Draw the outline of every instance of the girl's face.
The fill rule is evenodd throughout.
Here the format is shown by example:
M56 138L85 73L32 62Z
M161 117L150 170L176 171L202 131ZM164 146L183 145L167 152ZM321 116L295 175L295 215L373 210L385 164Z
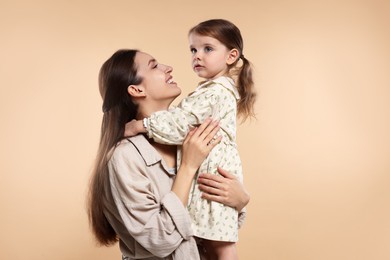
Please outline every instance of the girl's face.
M207 36L202 36L192 32L189 36L189 42L190 48L192 55L192 67L195 73L200 77L204 78L208 80L217 78L218 77L224 75L228 72L228 62L230 51L221 42L214 38Z
M152 102L158 106L159 103L164 106L168 101L169 105L175 98L181 94L181 90L173 80L171 73L173 71L172 67L162 64L158 63L152 56L146 53L142 52L137 52L135 59L135 63L137 67L137 75L142 78L142 82L137 87L145 99L148 100L151 106L154 106Z

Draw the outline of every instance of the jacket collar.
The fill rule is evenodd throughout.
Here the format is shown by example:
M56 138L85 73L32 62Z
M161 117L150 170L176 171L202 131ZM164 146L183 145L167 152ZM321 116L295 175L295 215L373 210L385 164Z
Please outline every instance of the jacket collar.
M128 141L133 144L136 149L137 149L144 161L147 167L148 166L149 167L159 162L161 162L161 164L166 172L170 175L176 175L170 171L168 170L170 169L166 164L159 152L153 147L145 137L144 135L140 134L133 137L127 138Z

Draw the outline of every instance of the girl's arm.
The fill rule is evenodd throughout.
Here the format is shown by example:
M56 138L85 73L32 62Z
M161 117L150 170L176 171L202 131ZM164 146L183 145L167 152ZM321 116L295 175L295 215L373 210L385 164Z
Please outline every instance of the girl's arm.
M182 108L177 107L169 110L164 110L153 113L151 116L142 120L133 120L127 123L126 122L124 136L129 137L134 136L141 133L148 133L149 138L153 138L156 142L164 144L177 145L181 145L189 132L193 127L191 126L199 125L199 122L196 116L192 113L188 112Z
M227 112L222 107L227 103L236 102L233 95L226 89L222 86L215 84L215 86L204 89L183 99L178 106L170 109L156 112L143 120L133 121L126 124L124 136L133 136L139 133L147 133L148 137L153 139L159 143L173 145L181 145L190 130L201 123L206 119L210 117L216 119L220 119L220 113L224 114Z

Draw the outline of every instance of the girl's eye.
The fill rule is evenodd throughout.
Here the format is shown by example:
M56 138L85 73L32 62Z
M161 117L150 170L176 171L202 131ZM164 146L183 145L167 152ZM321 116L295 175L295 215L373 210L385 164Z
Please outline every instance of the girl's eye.
M195 48L191 48L190 50L192 54L196 53L196 49Z
M212 51L213 49L210 47L205 47L205 51L208 52Z

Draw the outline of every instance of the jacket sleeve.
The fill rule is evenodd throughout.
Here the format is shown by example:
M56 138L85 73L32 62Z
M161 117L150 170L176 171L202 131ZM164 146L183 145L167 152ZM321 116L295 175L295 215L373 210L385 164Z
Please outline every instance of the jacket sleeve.
M111 191L120 216L129 233L137 242L154 255L160 257L165 257L171 254L183 243L191 238L193 234L189 215L179 198L172 192L167 193L164 197L159 198L154 189L153 184L145 173L146 167L142 157L134 153L131 154L127 151L116 151L110 161L109 166Z
M154 139L158 143L177 145L181 145L190 129L200 124L207 118L212 117L217 118L218 109L217 106L219 97L216 93L215 88L209 88L202 90L183 99L178 106L168 110L155 112L147 120L147 133L149 137Z

